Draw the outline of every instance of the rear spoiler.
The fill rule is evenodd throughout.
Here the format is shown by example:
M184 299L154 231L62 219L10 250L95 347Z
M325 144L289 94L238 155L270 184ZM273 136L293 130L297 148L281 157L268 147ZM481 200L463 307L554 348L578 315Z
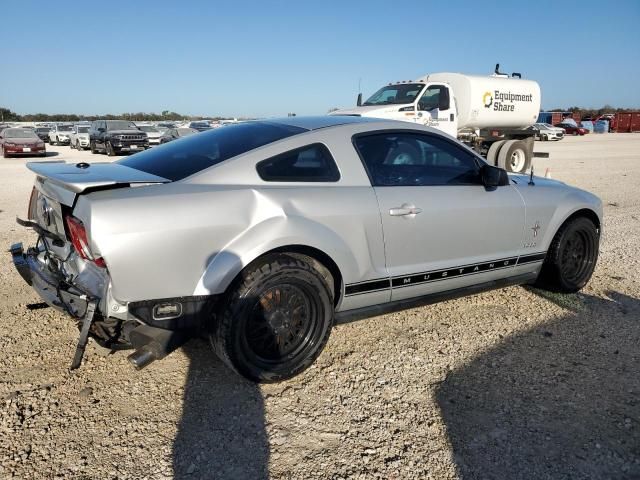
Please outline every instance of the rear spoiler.
M139 185L169 183L170 180L120 164L107 162L90 164L83 162L74 164L61 161L49 162L28 162L26 167L37 175L36 187L46 195L67 206L73 206L76 196L84 192L99 189L105 189L134 184Z
M68 190L75 193L81 193L88 189L124 184L140 183L144 184L153 183L169 183L171 180L115 163L106 162L89 164L84 162L74 164L61 161L49 162L27 162L27 168L39 176Z

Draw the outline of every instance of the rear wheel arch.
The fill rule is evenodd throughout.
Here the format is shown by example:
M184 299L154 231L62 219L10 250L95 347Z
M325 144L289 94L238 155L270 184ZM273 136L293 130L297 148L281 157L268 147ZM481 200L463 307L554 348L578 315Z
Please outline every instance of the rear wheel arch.
M289 255L297 258L306 257L308 262L323 275L332 288L334 295L334 306L337 306L341 298L343 277L340 269L337 264L330 255L317 248L306 245L296 244L277 247L261 254L245 266L236 276L227 288L227 291L233 288L241 277L244 271L251 268L255 265L264 261L270 256L280 254Z

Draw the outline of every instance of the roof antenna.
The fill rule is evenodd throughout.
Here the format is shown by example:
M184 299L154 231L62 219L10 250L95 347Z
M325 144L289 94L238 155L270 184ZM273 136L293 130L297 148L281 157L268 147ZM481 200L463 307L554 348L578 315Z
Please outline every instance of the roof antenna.
M528 185L533 186L535 186L535 184L533 180L534 174L534 168L532 164L530 174L530 178L528 184Z

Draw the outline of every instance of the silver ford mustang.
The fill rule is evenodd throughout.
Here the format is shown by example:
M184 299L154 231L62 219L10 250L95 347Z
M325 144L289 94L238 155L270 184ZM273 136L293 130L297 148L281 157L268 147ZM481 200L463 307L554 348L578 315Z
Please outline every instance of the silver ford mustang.
M28 163L36 178L29 205L29 218L17 221L39 233L37 244L25 250L19 242L10 249L17 270L49 305L65 312L78 321L80 335L72 369L79 367L89 335L105 347L135 349L128 359L138 368L163 357L194 335L207 335L220 358L233 370L254 381L276 381L292 377L307 368L322 351L335 321L357 319L509 285L530 283L559 292L576 292L589 281L597 261L603 205L594 195L549 179L507 173L490 165L461 143L433 129L407 123L345 116L326 116L249 122L213 130L167 144L112 163Z

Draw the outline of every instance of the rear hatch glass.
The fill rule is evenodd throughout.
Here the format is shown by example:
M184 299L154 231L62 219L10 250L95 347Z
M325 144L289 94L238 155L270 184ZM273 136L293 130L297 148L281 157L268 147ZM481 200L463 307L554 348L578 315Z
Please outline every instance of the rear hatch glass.
M307 131L303 128L275 123L263 122L248 122L236 125L223 127L190 136L134 155L118 162L123 165L174 181L180 180L210 167L228 159L276 141Z

